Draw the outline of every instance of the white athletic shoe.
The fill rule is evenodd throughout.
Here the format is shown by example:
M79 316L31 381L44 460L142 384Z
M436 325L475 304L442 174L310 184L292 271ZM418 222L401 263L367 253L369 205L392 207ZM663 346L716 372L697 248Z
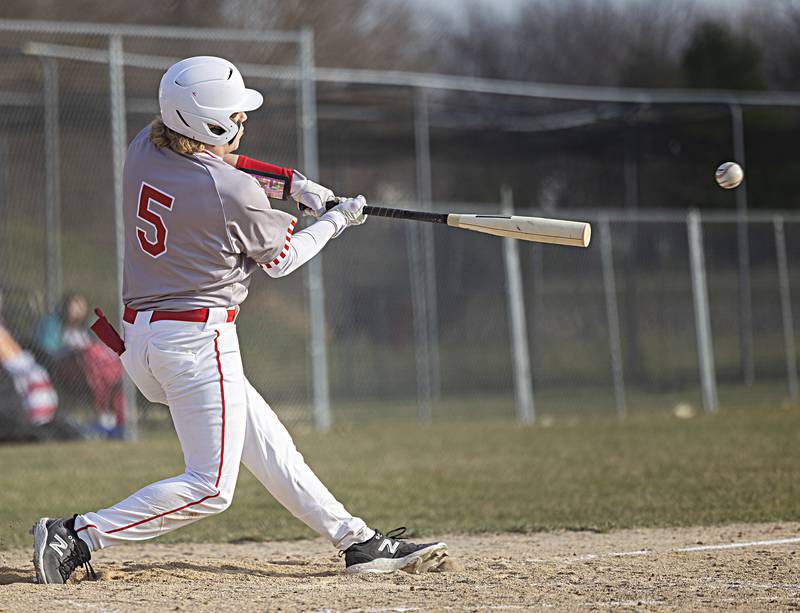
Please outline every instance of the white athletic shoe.
M402 570L409 573L417 574L433 570L440 566L447 555L447 546L444 542L424 544L416 544L402 541L402 534L406 531L405 526L391 531L385 535L377 531L373 537L367 541L353 545L343 552L347 573L386 573Z

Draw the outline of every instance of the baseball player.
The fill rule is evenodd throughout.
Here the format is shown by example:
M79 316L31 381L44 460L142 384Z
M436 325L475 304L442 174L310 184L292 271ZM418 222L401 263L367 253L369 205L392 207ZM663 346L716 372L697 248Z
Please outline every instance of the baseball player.
M225 510L231 504L241 461L283 506L344 553L346 572L424 571L439 564L447 551L445 543L415 544L400 540L403 529L382 534L345 509L307 466L284 426L244 374L235 322L252 274L259 268L275 279L299 268L348 227L365 222L363 197L345 199L329 212L325 210L334 193L294 171L233 154L243 136L247 113L262 106L262 94L246 87L236 66L222 58L203 56L181 60L163 74L159 90L160 117L132 139L124 165L125 260L123 338L106 342L117 350L128 374L148 400L168 405L184 456L185 472L147 486L111 507L66 518L40 518L33 527L35 569L39 583L64 583L79 564L86 567L92 577L91 552L114 545L150 539ZM317 221L295 234L296 217L271 207L266 193L276 197L292 196Z

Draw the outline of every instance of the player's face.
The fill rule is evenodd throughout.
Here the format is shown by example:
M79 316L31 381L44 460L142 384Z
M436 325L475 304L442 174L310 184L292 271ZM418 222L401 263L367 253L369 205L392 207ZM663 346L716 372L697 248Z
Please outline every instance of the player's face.
M237 112L232 115L231 118L234 122L240 122L241 127L237 135L232 143L226 147L228 152L232 152L238 149L241 139L244 133L244 124L247 120L248 116L245 112Z

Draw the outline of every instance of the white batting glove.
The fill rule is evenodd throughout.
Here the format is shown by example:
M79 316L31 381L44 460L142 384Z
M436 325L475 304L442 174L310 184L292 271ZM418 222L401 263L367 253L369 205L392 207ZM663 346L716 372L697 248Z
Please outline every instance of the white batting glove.
M337 237L343 232L346 227L363 224L367 218L363 211L367 203L364 196L360 195L354 198L338 198L339 204L328 211L327 215L331 216L335 216L342 221L334 222L339 228L336 232L333 237Z
M359 195L354 198L340 198L340 203L330 210L340 212L345 218L347 226L360 225L366 221L367 217L363 210L367 203L364 195Z
M293 171L291 196L297 203L302 214L318 218L327 211L325 207L327 202L335 199L334 193L329 189L308 179L297 171Z

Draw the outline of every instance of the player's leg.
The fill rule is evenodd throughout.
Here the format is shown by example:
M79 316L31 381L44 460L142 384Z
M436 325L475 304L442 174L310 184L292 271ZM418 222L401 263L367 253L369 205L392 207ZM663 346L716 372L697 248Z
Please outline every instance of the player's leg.
M344 552L347 572L390 572L398 570L421 572L437 567L446 556L447 548L444 543L415 544L399 539L404 529L384 535L368 527L362 519L352 516L318 479L297 450L287 430L258 392L247 381L247 419L242 461L274 497L295 516Z
M242 455L242 462L275 498L296 517L322 536L328 539L339 549L347 549L350 545L370 539L374 533L362 519L352 516L330 492L307 465L286 429L266 402L250 383L246 380L247 404L246 433Z
M237 339L233 324L224 324L216 328L181 323L177 325L159 322L158 334L147 334L148 330L126 330L125 367L149 399L167 401L184 454L186 469L183 474L149 485L112 507L78 516L72 520L41 518L34 527L34 560L39 581L45 583L62 583L77 565L89 561L90 551L124 542L137 541L155 537L227 508L231 502L237 478L245 427L246 395Z
M233 324L223 324L215 328L179 322L158 322L151 327L158 332L149 338L147 357L150 370L163 389L184 456L185 470L183 474L150 485L110 508L78 516L75 530L96 549L123 542L149 539L227 509L232 499L237 479L245 428L246 394L238 344Z

